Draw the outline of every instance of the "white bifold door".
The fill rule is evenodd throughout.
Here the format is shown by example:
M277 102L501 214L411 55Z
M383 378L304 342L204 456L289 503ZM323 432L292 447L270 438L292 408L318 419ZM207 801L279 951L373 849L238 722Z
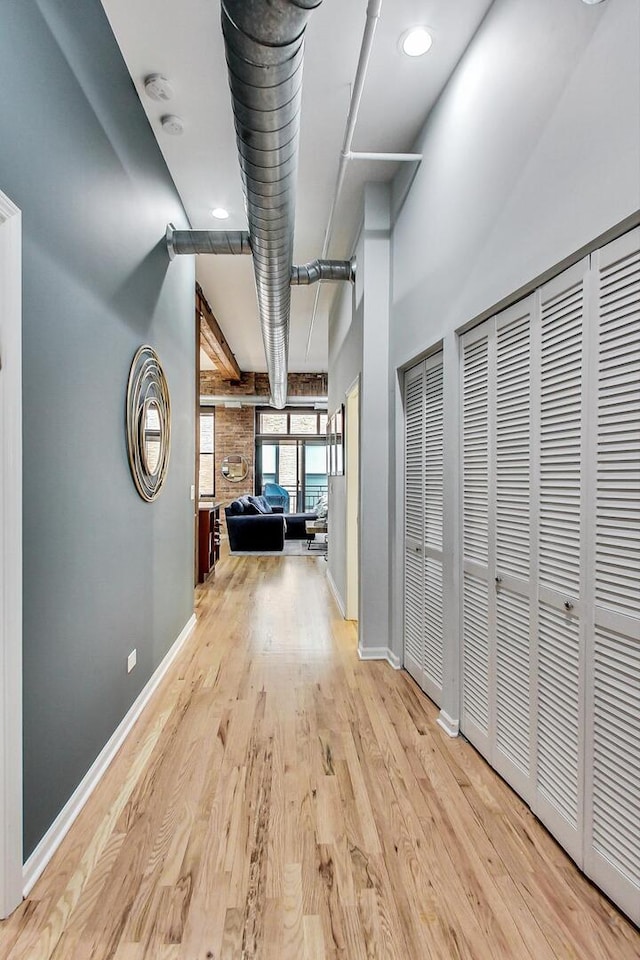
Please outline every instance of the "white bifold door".
M633 231L572 267L527 298L462 337L462 445L463 659L461 730L529 804L576 861L638 922L640 915L640 231Z
M429 696L440 706L442 691L443 632L442 598L443 584L443 358L439 351L405 373L405 518L404 563L405 596L404 611L404 665Z

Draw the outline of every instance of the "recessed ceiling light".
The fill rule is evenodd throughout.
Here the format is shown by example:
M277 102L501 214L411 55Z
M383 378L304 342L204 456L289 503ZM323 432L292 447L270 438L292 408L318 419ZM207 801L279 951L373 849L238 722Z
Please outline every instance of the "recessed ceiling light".
M407 55L413 57L418 57L424 55L432 46L432 38L430 33L423 27L414 27L402 36L401 43L402 51Z
M144 86L145 92L152 100L163 102L169 101L173 96L173 89L167 78L157 73L146 76L144 80Z
M603 0L583 0L584 3L590 5L594 5L603 2Z
M173 115L166 115L160 118L160 122L163 129L166 133L173 136L177 136L182 134L184 129L184 122L180 117Z
M217 207L212 210L212 216L217 219L224 220L229 219L229 212L225 208Z

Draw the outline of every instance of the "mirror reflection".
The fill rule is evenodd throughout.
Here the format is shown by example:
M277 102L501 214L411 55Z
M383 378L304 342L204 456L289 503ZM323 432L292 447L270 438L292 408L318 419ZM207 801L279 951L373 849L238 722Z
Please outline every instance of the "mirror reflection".
M145 403L143 414L143 427L142 448L144 463L149 474L153 476L157 473L159 467L161 450L161 426L160 409L158 403L154 398Z
M248 473L248 462L245 457L238 455L234 455L225 457L221 465L221 473L228 481L237 482L244 480Z

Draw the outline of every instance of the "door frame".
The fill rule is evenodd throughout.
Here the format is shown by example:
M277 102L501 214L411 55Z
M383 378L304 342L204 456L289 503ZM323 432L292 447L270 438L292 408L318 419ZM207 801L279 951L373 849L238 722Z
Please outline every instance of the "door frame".
M0 446L0 918L6 918L21 901L23 886L22 812L22 480L22 318L21 211L0 191L0 435L2 439Z
M346 392L346 456L345 460L346 488L346 589L345 618L349 620L360 621L360 554L359 531L360 491L360 379L359 375Z

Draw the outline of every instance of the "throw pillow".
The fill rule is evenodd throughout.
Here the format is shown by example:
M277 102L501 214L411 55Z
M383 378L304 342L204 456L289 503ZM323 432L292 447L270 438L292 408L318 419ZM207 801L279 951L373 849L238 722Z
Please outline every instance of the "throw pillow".
M259 513L264 514L270 514L273 512L271 507L263 496L253 497L255 496L251 496L247 499L256 507Z
M258 515L260 512L257 507L252 501L253 498L248 495L239 498L239 502L243 505L243 513L251 515Z
M230 515L239 515L244 513L244 506L240 500L236 499L229 504L227 511Z
M322 495L318 500L314 506L313 511L319 519L322 518L326 518L328 514L328 500L326 496Z

